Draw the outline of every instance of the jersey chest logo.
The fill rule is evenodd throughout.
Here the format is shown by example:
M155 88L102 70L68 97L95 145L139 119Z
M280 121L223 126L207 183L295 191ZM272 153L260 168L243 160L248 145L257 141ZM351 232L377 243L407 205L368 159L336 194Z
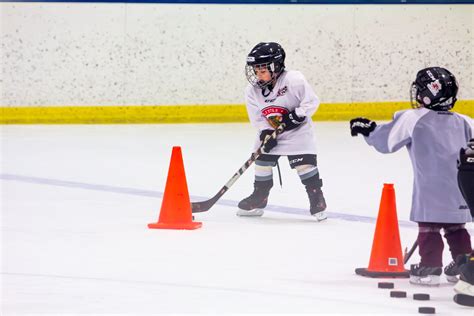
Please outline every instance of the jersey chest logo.
M278 127L282 120L282 116L285 114L289 113L288 109L284 107L281 107L272 105L267 107L261 110L261 111L264 117L266 118L270 125L276 128Z
M278 106L271 105L271 106L266 107L261 110L262 114L266 117L275 116L281 116L289 112L287 108Z

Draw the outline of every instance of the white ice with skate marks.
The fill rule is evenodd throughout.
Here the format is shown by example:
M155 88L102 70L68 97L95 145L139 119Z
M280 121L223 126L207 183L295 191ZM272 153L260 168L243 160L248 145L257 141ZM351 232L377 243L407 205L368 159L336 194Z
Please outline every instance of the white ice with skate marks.
M1 166L2 177L1 240L2 316L25 313L54 314L123 314L178 313L235 314L284 313L418 315L418 306L434 306L438 315L472 316L473 309L455 304L453 287L442 275L440 287L429 288L410 285L407 279L392 280L396 290L407 291L408 298L390 298L389 290L377 289L377 282L385 280L356 276L353 269L368 266L374 228L383 182L395 183L402 245L410 247L416 237L416 227L408 223L412 176L406 151L391 155L376 154L362 139L350 137L347 123L316 123L319 151L318 160L328 206L328 220L317 223L309 215L306 193L297 176L282 158L283 189L276 184L270 195L268 208L262 217L244 218L235 215L237 202L252 192L253 170L248 170L210 211L196 215L196 221L203 221L203 228L194 231L148 230L146 224L157 221L173 144L182 146L190 196L208 198L215 194L248 157L254 134L248 124L183 125L43 126L3 126L1 136L2 145ZM432 301L422 302L412 300L413 293L429 293ZM445 247L444 264L451 260ZM419 258L415 252L410 262L415 263Z

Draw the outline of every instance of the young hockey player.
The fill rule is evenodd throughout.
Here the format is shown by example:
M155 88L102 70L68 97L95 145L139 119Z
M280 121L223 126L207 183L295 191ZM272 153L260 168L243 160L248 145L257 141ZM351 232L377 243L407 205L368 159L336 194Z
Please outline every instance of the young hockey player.
M458 179L459 187L468 205L472 216L474 217L474 139L470 139L467 149L462 149L460 153L458 169ZM460 277L458 282L453 289L459 294L455 295L454 300L461 305L472 306L474 307L474 250L470 256L464 256L458 257L457 262L460 272Z
M470 235L465 228L465 223L472 220L468 207L458 187L456 163L459 151L473 135L472 118L449 111L455 105L458 85L453 74L444 68L431 67L419 71L411 87L411 102L414 109L396 112L391 122L378 125L367 118L356 118L350 121L351 134L354 136L360 133L365 136L366 142L382 153L392 153L406 146L412 163L414 175L412 202L410 219L419 225L418 239L421 262L410 267L410 282L415 284L438 285L442 269L442 254L444 246L440 233L442 228L453 259L462 254L471 253ZM444 271L449 281L456 283L459 272L454 262L446 267Z
M263 140L268 139L264 149L265 154L259 156L255 163L255 177L253 193L238 204L239 209L236 215L243 216L262 216L268 201L269 192L273 185L273 168L277 163L280 156L287 156L291 167L296 170L308 194L310 205L310 213L319 221L327 218L325 213L326 203L321 188L323 184L318 171L314 128L311 117L319 107L319 100L301 72L285 70L285 53L283 49L278 43L270 42L263 42L256 45L247 56L246 73L249 84L245 91L247 111L251 123L257 130L257 134L254 149L258 149L262 144ZM268 138L280 124L284 124L284 132L275 138Z

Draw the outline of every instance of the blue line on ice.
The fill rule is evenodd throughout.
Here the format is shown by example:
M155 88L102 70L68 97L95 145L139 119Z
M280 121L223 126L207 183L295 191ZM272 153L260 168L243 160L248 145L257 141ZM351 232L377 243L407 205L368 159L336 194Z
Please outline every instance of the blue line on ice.
M46 178L0 173L0 179L14 181L63 187L84 189L87 190L100 191L130 195L151 197L158 198L162 198L163 194L162 192L124 187L105 185L86 183L71 181ZM364 216L347 214L330 211L327 217L350 221L373 223L377 220L375 217ZM290 214L295 214L302 215L307 213L306 209L297 208L285 206L269 205L264 209L271 211ZM216 204L226 206L236 207L238 202L231 200L220 199ZM414 223L409 221L399 220L399 225L406 227L417 227ZM206 199L209 197L195 196L191 196L191 200L197 201Z

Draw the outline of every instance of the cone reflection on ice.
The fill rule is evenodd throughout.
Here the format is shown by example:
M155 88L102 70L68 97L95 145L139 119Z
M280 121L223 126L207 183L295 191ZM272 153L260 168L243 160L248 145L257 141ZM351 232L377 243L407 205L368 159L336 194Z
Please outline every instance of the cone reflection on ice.
M404 278L409 277L409 272L404 268L402 251L400 239L396 206L395 192L393 184L384 184L375 231L370 259L368 268L360 268L356 269L356 274L371 277L399 277Z
M185 173L181 150L182 149L178 146L173 147L173 148L166 184L158 222L154 223L148 224L148 228L159 229L185 229L190 230L200 228L203 224L200 222L193 222L191 206Z

